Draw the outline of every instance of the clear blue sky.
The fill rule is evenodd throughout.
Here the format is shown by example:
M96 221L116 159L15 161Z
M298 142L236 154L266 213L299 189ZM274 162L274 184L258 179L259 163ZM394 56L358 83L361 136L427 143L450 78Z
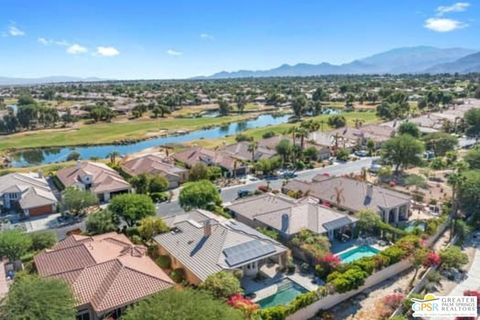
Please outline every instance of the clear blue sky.
M342 63L397 47L423 45L442 47L478 48L480 36L479 21L480 13L478 0L465 2L422 0L403 0L399 1L381 0L245 0L239 1L221 0L172 0L168 1L92 0L69 1L65 0L0 0L0 76L17 77L36 77L58 75L131 79L144 78L181 78L209 74L223 70L256 69L267 69L283 64L332 62Z

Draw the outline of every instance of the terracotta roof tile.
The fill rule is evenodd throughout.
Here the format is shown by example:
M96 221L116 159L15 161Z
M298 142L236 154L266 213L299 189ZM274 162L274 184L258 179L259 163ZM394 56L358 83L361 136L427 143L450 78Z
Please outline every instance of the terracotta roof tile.
M127 305L154 293L172 286L173 282L151 259L146 256L146 248L142 246L134 246L124 234L108 233L99 236L89 237L75 235L67 238L50 250L45 250L34 258L35 264L40 275L46 277L52 277L66 280L70 284L77 299L77 306L88 304L99 314Z

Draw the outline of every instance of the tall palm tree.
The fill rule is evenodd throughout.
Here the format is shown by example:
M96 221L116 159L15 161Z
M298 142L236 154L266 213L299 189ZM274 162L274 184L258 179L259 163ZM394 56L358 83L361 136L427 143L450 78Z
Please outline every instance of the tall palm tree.
M122 155L117 151L113 151L111 152L106 156L110 158L110 163L115 164L116 164L116 158Z
M450 174L448 178L447 183L451 185L452 189L452 210L450 216L452 222L451 227L451 231L450 236L452 239L458 217L458 209L459 205L458 198L458 191L459 189L465 181L466 177L461 174L462 168L457 168L457 172Z
M255 151L257 150L258 146L258 142L254 141L252 141L248 146L248 151L251 152L251 158L252 164L255 160Z

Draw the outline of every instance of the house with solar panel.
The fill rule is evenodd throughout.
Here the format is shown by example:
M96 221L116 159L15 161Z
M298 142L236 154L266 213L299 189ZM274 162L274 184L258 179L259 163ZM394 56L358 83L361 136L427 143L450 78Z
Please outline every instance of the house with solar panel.
M287 262L288 256L288 249L278 242L266 236L252 228L238 221L224 218L207 211L197 209L183 215L168 217L164 219L171 229L169 233L160 234L154 238L158 245L159 255L168 255L171 259L171 269L180 268L184 270L186 280L192 284L197 285L204 281L210 275L223 271L230 271L241 270L244 277L254 277L266 267L271 271L273 265L277 271L283 269Z
M320 205L316 199L307 197L302 199L294 199L282 194L265 193L260 195L235 201L226 207L235 219L248 225L254 228L263 227L277 231L283 240L288 240L304 229L327 236L331 241L338 240L346 240L352 238L356 222L358 219L351 215L340 212L328 207Z

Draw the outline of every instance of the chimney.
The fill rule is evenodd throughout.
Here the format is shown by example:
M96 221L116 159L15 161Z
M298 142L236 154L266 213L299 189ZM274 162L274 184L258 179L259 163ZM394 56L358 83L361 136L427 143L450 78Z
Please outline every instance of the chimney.
M81 167L81 161L79 160L77 160L76 167L78 169L82 168Z
M43 174L42 171L38 171L37 174L38 178L41 179L43 178Z
M371 184L367 184L367 196L368 198L372 198L373 194L373 185Z
M210 236L212 231L212 227L210 219L209 219L205 221L204 226L204 237L206 237L206 238Z

